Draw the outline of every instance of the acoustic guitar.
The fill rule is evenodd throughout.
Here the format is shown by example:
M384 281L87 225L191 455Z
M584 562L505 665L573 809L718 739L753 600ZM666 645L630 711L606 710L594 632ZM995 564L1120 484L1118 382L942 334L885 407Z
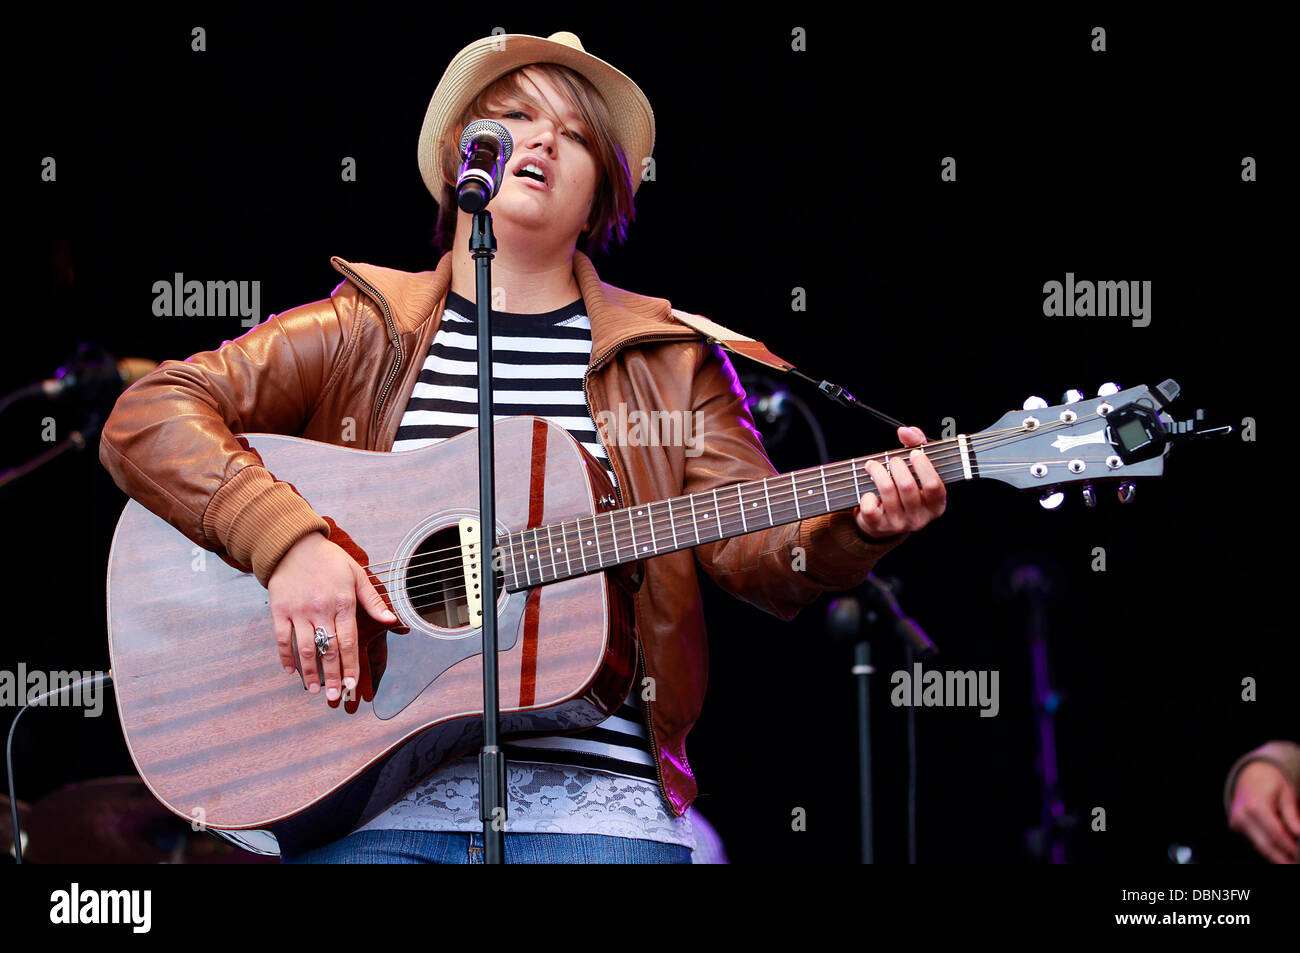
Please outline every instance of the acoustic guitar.
M134 500L128 502L115 531L107 569L108 634L118 709L129 751L148 789L174 814L215 831L271 829L284 849L335 840L383 809L436 767L481 745L480 579L490 566L498 577L501 738L582 731L611 715L627 696L638 667L630 587L621 581L639 560L855 506L874 486L864 467L868 460L906 459L906 448L662 500L622 505L603 467L561 427L537 417L511 417L495 423L497 493L493 551L485 561L477 521L477 432L471 431L426 448L396 453L371 452L278 435L241 435L277 478L291 483L331 525L331 538L357 560L400 619L390 630L360 614L362 677L355 691L332 703L285 674L275 647L267 592L253 575L199 547ZM1173 438L1197 422L1176 423L1166 409L1178 386L1169 380L1158 389L1105 387L1099 396L1050 407L1037 398L982 432L932 441L921 447L946 483L988 478L1044 494L1046 506L1070 484L1081 484L1091 506L1101 484L1118 483L1121 500L1132 494L1134 479L1160 476Z

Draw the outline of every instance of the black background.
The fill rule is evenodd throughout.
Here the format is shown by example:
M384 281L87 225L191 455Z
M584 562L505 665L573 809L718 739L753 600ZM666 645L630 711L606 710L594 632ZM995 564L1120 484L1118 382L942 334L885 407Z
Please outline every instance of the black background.
M604 280L719 320L935 437L948 416L966 433L986 427L1032 392L1058 403L1065 388L1180 381L1182 417L1203 406L1216 423L1254 418L1260 439L1177 447L1162 480L1140 485L1135 503L1084 510L1076 493L1055 513L991 480L951 489L948 513L888 557L879 570L903 578L902 602L940 644L943 668L1000 671L1001 712L983 720L973 708L919 711L919 855L921 862L1029 862L1023 835L1038 819L1027 648L1019 622L1000 613L994 596L1005 568L1031 558L1056 573L1064 598L1050 639L1055 682L1064 694L1057 739L1064 799L1081 820L1067 856L1086 863L1166 863L1171 843L1191 845L1202 862L1260 862L1225 825L1221 783L1235 756L1271 737L1297 737L1294 628L1286 622L1293 525L1284 459L1290 389L1294 243L1283 134L1295 119L1282 97L1283 30L1255 15L1140 21L1100 9L1045 15L919 13L911 20L793 8L711 17L663 4L540 15L523 7L476 18L399 12L371 5L82 16L51 8L10 33L21 63L11 82L7 180L13 248L1 393L50 374L85 339L121 355L179 359L244 333L237 318L155 318L152 285L182 271L187 278L262 281L262 316L327 296L340 279L328 257L429 270L435 205L420 181L414 148L428 99L453 53L494 27L543 35L565 28L639 82L657 112L656 180L642 185L630 244L595 262ZM854 698L848 650L827 641L823 600L786 625L708 586L711 667L707 706L689 741L704 813L719 829L733 862L854 862L857 852ZM0 493L9 625L0 646L0 668L107 670L103 574L123 496L90 452L65 457ZM132 771L111 703L100 720L58 710L28 714L16 757L20 798L34 800L63 783ZM878 860L905 859L904 710L888 705L888 674L903 664L898 645L878 641L874 712ZM1069 271L1081 279L1152 281L1152 324L1138 329L1122 318L1044 318L1042 284ZM834 460L897 445L890 429L797 388L821 417ZM41 418L76 427L77 409L24 401L0 417L4 467L42 452ZM812 441L797 429L769 451L780 470L816 463ZM1257 159L1259 182L1242 182L1242 157ZM956 157L957 182L940 181L942 157ZM1090 50L1092 27L1107 28L1107 52ZM356 158L357 182L340 181L342 157ZM1241 701L1242 678L1258 680L1258 702ZM207 29L207 52L190 50L192 27ZM807 312L791 313L792 288L806 289ZM43 157L57 159L57 182L40 180ZM791 51L792 28L807 29L807 51ZM1090 571L1095 546L1106 547L1107 571ZM1106 831L1088 829L1095 807L1106 810ZM806 809L807 831L791 830L796 807Z

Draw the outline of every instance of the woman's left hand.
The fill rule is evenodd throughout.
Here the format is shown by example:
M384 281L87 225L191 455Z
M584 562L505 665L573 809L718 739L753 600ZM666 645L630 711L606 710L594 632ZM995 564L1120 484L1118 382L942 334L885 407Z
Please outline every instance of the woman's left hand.
M946 507L946 487L924 451L915 448L905 457L891 457L888 470L877 460L867 462L866 469L878 491L864 494L855 513L855 520L861 532L869 538L881 538L921 529L942 514ZM900 427L897 434L904 447L918 447L926 442L925 434L917 427Z

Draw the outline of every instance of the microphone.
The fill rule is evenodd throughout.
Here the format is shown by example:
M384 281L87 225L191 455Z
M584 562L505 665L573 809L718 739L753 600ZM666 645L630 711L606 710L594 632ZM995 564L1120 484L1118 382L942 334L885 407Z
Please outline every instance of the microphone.
M827 611L827 629L834 641L857 642L863 638L863 628L882 628L893 632L912 646L919 658L928 659L937 654L938 648L914 619L904 614L893 591L900 585L896 580L882 580L873 573L856 589L832 602Z
M157 367L158 363L148 359L131 357L115 360L106 353L102 353L102 359L95 361L73 360L56 371L55 377L40 382L39 387L46 396L53 398L68 391L111 386L121 390L136 382Z
M785 416L788 412L787 403L789 396L784 390L777 390L760 396L748 395L745 402L755 417L760 418L769 423L774 423Z
M500 122L480 118L467 125L460 140L460 148L463 161L456 186L458 207L463 211L473 213L482 210L495 195L503 182L505 166L513 153L513 141L507 129Z
M898 602L894 591L899 585L897 580L884 580L871 573L866 580L865 594L869 605L873 605L891 620L893 630L906 642L910 643L920 659L928 659L937 654L938 648L914 619L904 613Z
M833 640L846 642L860 640L863 620L863 608L860 600L851 594L832 601L827 608L827 629Z
M126 387L134 383L158 366L157 362L142 358L125 358L118 360L101 347L85 342L80 342L74 355L48 379L34 381L9 394L0 396L0 413L19 400L40 396L53 399L65 394L77 394L81 399L94 402L111 394L115 397Z

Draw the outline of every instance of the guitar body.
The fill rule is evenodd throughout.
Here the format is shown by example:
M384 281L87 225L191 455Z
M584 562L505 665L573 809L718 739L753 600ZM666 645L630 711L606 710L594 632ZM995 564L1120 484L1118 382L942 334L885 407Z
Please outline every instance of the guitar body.
M135 501L128 502L114 536L108 567L108 633L117 704L126 741L140 775L162 803L182 818L220 830L271 829L287 851L337 839L384 809L420 778L481 744L482 681L481 632L446 597L435 610L419 594L424 564L457 546L459 520L478 517L477 431L401 454L373 452L260 433L238 437L331 523L331 538L363 565L400 620L391 632L361 613L362 677L354 696L333 703L304 689L300 676L285 674L276 650L268 593L253 576L200 548ZM619 708L637 669L631 594L604 571L501 594L498 603L499 677L502 738L573 732L595 725ZM538 417L514 417L495 424L496 535L595 514L614 490L604 469L565 430Z

